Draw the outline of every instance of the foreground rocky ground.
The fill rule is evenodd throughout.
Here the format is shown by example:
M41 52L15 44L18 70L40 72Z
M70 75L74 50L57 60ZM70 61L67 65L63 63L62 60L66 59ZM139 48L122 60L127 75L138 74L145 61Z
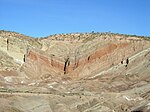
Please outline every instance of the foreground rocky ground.
M108 33L93 33L59 34L37 39L26 36L18 33L5 31L0 31L0 112L149 112L150 110L150 38L131 35L127 35Z

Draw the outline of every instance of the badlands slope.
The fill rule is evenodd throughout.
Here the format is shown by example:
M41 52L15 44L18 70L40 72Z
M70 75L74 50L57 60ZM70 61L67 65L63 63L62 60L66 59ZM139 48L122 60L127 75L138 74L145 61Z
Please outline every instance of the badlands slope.
M132 35L128 35L109 33L86 33L64 34L58 34L42 38L33 38L19 33L1 30L0 33L0 112L149 112L150 110L150 38Z

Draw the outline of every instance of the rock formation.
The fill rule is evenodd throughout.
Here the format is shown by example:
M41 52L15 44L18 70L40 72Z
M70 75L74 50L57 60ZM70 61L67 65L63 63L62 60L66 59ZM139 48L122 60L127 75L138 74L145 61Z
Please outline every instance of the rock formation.
M95 112L99 111L108 112L145 111L145 112L150 110L150 84L149 86L150 78L150 38L141 36L107 33L83 33L59 34L53 35L43 38L33 38L19 33L1 30L0 34L0 103L5 102L0 107L1 107L0 111L15 112L42 112Z

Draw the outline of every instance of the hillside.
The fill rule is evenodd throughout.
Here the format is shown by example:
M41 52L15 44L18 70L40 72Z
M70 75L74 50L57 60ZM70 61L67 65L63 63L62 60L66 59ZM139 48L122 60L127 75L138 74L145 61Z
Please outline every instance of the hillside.
M138 112L136 111L145 112L150 112L150 37L144 37L140 36L109 33L81 33L59 34L49 36L42 38L33 38L19 33L1 30L0 33L0 105L0 111L9 112L75 112Z

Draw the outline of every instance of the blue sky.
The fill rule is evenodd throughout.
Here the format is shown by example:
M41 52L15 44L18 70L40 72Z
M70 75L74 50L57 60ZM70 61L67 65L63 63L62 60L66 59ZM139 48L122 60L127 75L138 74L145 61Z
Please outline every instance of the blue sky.
M14 31L25 34L30 36L37 37L47 36L51 34L63 33L88 32L94 31L97 32L107 32L109 31L117 33L132 34L150 36L150 0L0 0L0 30L7 30Z

